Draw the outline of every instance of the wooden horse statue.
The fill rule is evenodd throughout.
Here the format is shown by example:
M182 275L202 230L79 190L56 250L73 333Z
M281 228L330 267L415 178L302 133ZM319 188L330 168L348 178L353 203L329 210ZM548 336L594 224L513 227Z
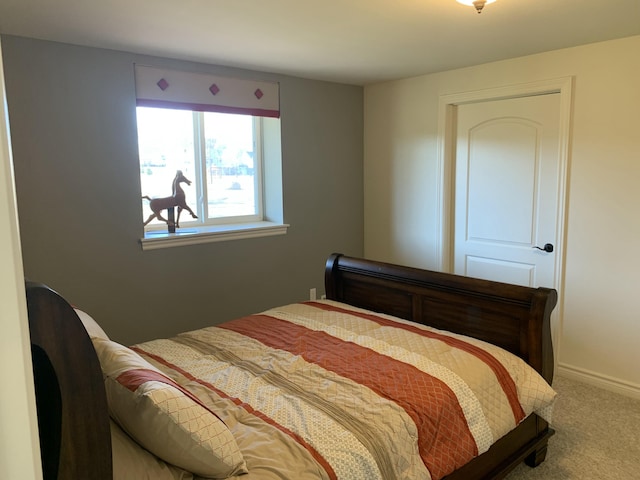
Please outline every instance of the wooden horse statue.
M144 223L144 227L155 218L166 222L169 227L173 226L170 221L166 219L161 215L161 211L169 208L178 207L178 212L174 227L179 227L179 221L182 210L186 210L191 214L193 218L199 218L186 203L186 197L184 192L180 185L183 182L190 186L191 182L184 176L181 170L178 170L172 184L173 192L172 196L152 199L148 196L141 197L150 201L150 207L153 213L149 217Z

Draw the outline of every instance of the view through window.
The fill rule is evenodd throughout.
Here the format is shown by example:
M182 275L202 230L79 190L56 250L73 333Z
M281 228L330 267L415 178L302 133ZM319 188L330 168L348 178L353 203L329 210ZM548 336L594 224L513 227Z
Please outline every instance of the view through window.
M142 195L156 198L172 196L172 182L179 169L192 185L180 184L186 195L186 203L197 215L199 219L194 219L185 210L180 217L180 226L207 225L256 221L262 220L262 162L259 148L261 125L260 118L249 115L206 112L196 112L185 110L144 107L137 107L138 136ZM154 218L146 229L166 229L166 223ZM152 214L148 200L142 200L143 221Z

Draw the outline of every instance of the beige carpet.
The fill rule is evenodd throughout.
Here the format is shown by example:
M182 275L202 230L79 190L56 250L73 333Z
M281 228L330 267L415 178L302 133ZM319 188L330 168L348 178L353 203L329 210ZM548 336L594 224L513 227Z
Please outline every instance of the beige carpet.
M556 377L553 386L559 395L555 405L553 427L557 432L550 440L546 459L539 467L531 468L522 464L506 477L506 480L574 479L579 480L633 480L640 479L640 400L633 399L562 377Z

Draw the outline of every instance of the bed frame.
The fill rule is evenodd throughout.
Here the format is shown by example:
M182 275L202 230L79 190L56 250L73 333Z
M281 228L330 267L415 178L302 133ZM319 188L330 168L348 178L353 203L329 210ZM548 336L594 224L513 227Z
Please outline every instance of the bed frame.
M557 291L545 288L531 288L347 257L333 253L326 262L325 283L327 298L375 311L386 313L422 324L477 338L499 346L521 357L535 369L551 384L553 377L554 363L550 329L550 315L557 302ZM548 440L554 432L543 419L534 414L528 417L514 430L497 442L486 452L445 478L446 480L501 479L524 460L529 466L535 467L545 459Z
M551 289L522 287L332 254L326 262L325 285L327 298L478 338L498 345L518 355L534 367L550 384L553 377L553 358L550 330L550 315L557 301L556 291ZM105 392L98 360L88 335L72 307L60 296L46 286L27 282L27 296L44 479L112 479L110 434ZM531 466L536 466L545 459L548 439L554 432L543 419L533 414L483 454L445 478L449 480L501 479L523 460Z

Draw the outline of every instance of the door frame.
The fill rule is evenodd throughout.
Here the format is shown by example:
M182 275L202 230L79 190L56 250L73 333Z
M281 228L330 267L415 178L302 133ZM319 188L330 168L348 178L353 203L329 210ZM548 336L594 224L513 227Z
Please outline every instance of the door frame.
M0 271L0 297L1 311L0 322L3 337L0 352L0 375L12 388L12 394L0 401L0 449L9 446L0 455L0 477L5 478L22 478L28 480L42 480L42 471L34 384L27 308L14 176L1 40L0 41L0 221L4 227L0 232L0 260L4 268Z
M542 80L526 83L452 94L439 95L438 118L437 171L439 182L437 196L439 204L437 210L438 216L436 238L436 252L441 262L440 267L443 272L453 272L454 218L454 179L457 106L472 103L556 93L560 94L559 149L558 182L558 207L556 225L557 238L555 264L554 287L558 293L558 304L552 316L556 318L552 329L556 362L562 327L565 254L565 230L567 219L567 207L570 149L571 116L572 110L574 76L569 76L552 79Z

